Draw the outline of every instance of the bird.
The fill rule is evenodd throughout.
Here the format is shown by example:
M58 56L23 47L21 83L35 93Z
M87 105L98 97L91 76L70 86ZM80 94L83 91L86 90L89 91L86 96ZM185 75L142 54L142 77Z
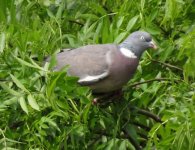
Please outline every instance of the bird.
M77 83L83 86L87 86L91 89L93 93L102 94L116 91L121 89L133 76L136 71L140 59L144 51L150 48L156 49L157 47L152 37L148 32L142 31L135 31L128 36L122 43L118 44L100 44L88 45L73 49L64 51L57 54L56 57L57 62L55 67L52 69L55 71L60 71L64 66L69 66L67 73L70 76L75 76L79 78Z

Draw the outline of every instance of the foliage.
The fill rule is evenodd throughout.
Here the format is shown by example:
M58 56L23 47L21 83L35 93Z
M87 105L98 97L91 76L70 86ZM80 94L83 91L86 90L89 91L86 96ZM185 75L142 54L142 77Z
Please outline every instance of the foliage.
M140 149L139 145L145 149L176 149L180 150L187 149L191 150L195 149L195 70L195 9L193 0L147 0L134 1L126 0L122 1L118 0L44 0L40 1L24 0L0 0L0 123L0 149ZM159 46L158 51L149 50L142 58L135 76L124 89L124 100L111 104L106 108L92 105L92 95L88 88L80 87L76 84L77 78L66 76L66 68L59 72L51 72L48 64L43 64L45 57L59 52L61 48L77 47L88 44L101 43L119 43L132 32L139 29L147 31L152 34ZM158 122L137 113L133 106L146 109L160 116L163 122ZM134 82L143 82L147 83L132 86ZM159 78L151 83L146 80ZM56 64L54 59L50 65Z

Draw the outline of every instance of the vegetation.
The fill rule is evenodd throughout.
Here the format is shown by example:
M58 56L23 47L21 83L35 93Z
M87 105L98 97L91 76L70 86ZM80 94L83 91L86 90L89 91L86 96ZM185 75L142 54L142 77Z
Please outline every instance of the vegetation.
M105 149L160 149L195 150L195 144L195 32L195 0L140 0L136 1L130 0L51 0L0 0L0 123L0 149ZM66 68L59 72L52 72L49 68L55 64L55 56L49 64L42 65L45 57L59 52L61 48L72 48L93 43L119 43L134 30L145 30L152 34L159 47L157 51L150 50L144 54L134 78L124 88L124 99L118 102L111 103L105 107L92 105L93 96L88 88L80 87L76 84L77 78L66 76ZM162 122L155 116L149 118L143 110L147 110L161 117Z

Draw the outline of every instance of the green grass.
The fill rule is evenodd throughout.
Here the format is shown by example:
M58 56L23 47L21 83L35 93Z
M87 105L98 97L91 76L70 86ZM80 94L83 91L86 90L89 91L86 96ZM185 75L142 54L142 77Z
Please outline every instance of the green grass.
M155 0L151 1L109 0L100 1L96 0L64 0L60 1L50 0L35 1L15 0L0 0L0 123L0 149L122 149L155 149L191 150L195 149L195 70L195 9L193 0ZM77 78L66 76L66 68L59 72L53 72L49 69L55 64L55 56L50 64L43 65L45 57L55 54L63 48L72 48L94 43L119 43L134 30L144 30L152 34L159 47L157 51L150 50L142 56L136 75L124 88L124 101L113 103L106 107L92 105L93 96L88 88L80 87L76 84ZM162 124L135 111L133 106L151 111L162 118ZM147 81L146 83L132 86L135 82ZM152 79L161 79L157 81L147 82Z

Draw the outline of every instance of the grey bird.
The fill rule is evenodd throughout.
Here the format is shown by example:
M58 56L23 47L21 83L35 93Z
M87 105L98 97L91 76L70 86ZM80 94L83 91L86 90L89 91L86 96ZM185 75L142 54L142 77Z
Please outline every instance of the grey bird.
M54 71L57 71L64 67L64 66L69 65L68 71L68 75L75 76L79 77L78 83L84 86L88 86L92 89L93 93L107 93L119 90L130 80L135 72L137 67L139 63L139 60L142 54L146 49L151 48L155 49L157 48L150 34L146 32L142 31L137 31L130 34L120 45L114 44L103 44L89 45L66 51L57 54L56 58L57 64L54 69Z

